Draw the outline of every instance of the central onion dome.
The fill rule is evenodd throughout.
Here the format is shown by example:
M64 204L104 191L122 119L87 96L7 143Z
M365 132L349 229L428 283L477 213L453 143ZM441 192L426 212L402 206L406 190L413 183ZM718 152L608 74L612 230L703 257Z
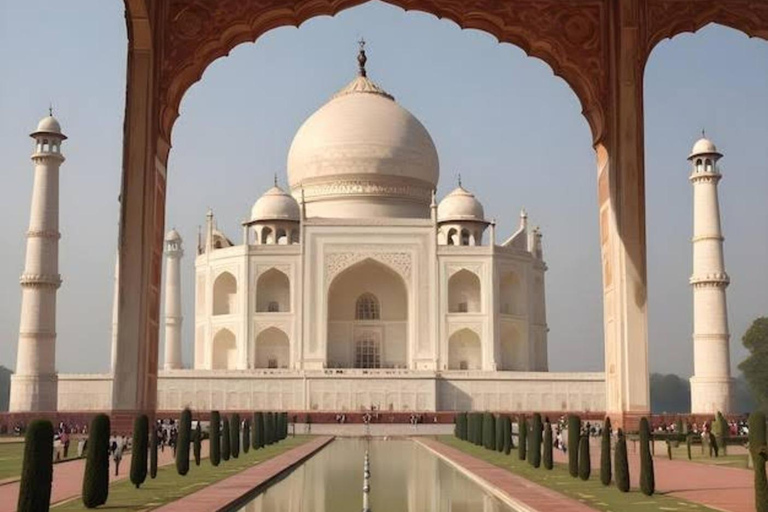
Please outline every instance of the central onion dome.
M288 155L288 178L293 196L299 198L303 194L308 217L352 218L367 217L391 217L430 218L431 191L437 186L439 171L437 151L431 137L420 121L395 101L393 97L369 79L365 69L366 56L362 44L358 57L359 75L328 102L305 121L295 136Z

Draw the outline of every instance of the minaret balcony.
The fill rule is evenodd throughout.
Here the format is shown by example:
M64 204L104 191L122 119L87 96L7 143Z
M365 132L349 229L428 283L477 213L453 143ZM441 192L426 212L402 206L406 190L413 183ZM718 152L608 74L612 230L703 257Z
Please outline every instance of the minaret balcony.
M707 274L703 276L692 276L688 282L695 287L724 287L729 285L730 279L727 273L723 272L724 273L719 273Z
M33 274L23 274L20 278L20 284L24 287L57 288L61 287L62 281L59 273L55 275Z

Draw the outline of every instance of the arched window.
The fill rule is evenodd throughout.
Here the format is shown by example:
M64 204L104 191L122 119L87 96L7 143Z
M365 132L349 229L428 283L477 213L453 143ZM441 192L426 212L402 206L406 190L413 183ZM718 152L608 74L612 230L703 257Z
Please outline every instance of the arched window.
M381 367L381 362L380 345L379 340L372 336L368 337L364 336L356 341L355 348L355 368L359 368L368 369Z
M696 168L696 172L699 173L703 171L703 164L701 159L697 159L696 162L695 166Z
M457 231L455 228L451 228L448 232L446 240L446 244L449 245L457 245Z
M470 234L468 230L464 229L461 232L461 244L459 245L465 246L469 246L470 244Z
M481 297L480 293L481 287L480 280L478 276L472 272L465 269L462 269L454 274L448 281L448 309L450 313L476 313L481 311Z
M286 274L275 268L271 268L259 276L256 286L256 312L288 312L291 310L290 301L290 280Z
M458 331L450 336L448 344L448 370L477 370L481 369L482 353L480 339L476 332L466 328Z
M229 330L225 328L217 332L213 340L212 369L235 369L237 366L237 345L235 335Z
M261 235L261 244L269 244L273 243L273 234L272 229L268 227L264 227L262 230Z
M237 282L234 276L228 272L224 272L215 279L213 290L213 315L224 315L237 313Z
M357 298L356 305L355 316L356 320L380 320L380 309L378 299L372 294L366 293Z
M712 160L708 159L706 159L705 162L705 169L707 173L709 173L713 172L713 167Z
M286 231L283 229L279 229L276 233L276 243L280 245L285 245L289 244L289 240Z

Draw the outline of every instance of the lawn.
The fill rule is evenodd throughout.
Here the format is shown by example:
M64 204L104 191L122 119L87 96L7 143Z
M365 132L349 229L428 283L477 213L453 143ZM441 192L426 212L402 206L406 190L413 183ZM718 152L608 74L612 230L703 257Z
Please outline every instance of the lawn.
M691 450L692 462L716 465L744 469L748 469L748 455L745 453L740 453L734 454L730 453L726 456L714 457L709 457L707 453L702 453L701 445L694 445ZM688 460L685 443L681 443L679 447L672 449L672 456L674 460ZM666 451L666 447L661 451L657 450L656 457L667 457ZM729 452L737 451L741 447L729 447Z
M670 496L656 494L650 497L644 495L635 489L628 493L619 492L613 484L607 487L601 484L598 472L593 469L590 480L586 481L571 477L565 464L556 464L553 470L549 471L543 468L534 468L525 461L519 461L516 449L508 456L458 439L452 436L439 436L438 440L445 444L463 451L473 456L508 470L531 481L559 492L598 510L611 511L651 512L662 511L714 511L707 507Z
M297 436L287 438L280 443L257 450L251 450L246 454L240 453L239 458L221 462L218 467L213 467L208 459L202 460L199 467L192 462L189 473L185 476L179 476L173 464L159 468L156 480L148 478L140 489L136 489L128 478L110 485L108 502L100 508L112 511L128 511L151 510L178 499L246 469L251 466L285 452L310 440L312 436ZM58 511L90 510L84 507L80 497L53 507Z
M24 441L14 442L0 442L0 480L16 477L20 477L23 462L24 450ZM75 440L71 443L68 455L70 459L76 457L77 447L77 441Z

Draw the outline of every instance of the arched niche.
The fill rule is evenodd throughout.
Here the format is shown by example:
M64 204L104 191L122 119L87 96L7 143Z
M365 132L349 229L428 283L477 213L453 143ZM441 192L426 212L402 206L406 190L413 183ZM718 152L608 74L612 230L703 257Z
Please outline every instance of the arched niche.
M212 369L222 369L229 370L237 368L237 346L235 333L226 328L218 331L213 338L212 349Z
M479 277L474 273L463 268L451 276L448 281L448 311L451 313L477 313L481 311L481 285Z
M279 270L272 268L261 274L257 280L256 287L256 312L290 312L291 308L290 297L290 281L287 275Z
M287 334L280 329L275 327L270 327L259 333L255 341L254 360L253 368L290 368L290 342Z
M528 365L523 342L519 331L513 324L506 322L502 322L500 328L500 351L499 349L500 358L497 364L499 370L506 371L522 371L527 370Z
M327 367L334 368L368 367L393 368L407 367L408 362L407 352L408 342L408 293L405 281L391 268L373 259L368 258L355 264L338 274L331 283L328 293Z
M476 332L468 328L464 328L459 330L451 335L448 341L448 370L478 370L482 369L482 350L480 338Z
M213 289L213 315L225 315L237 313L237 280L230 272L224 272L215 278Z
M502 272L499 281L499 297L498 301L500 313L508 315L524 315L525 309L523 287L519 276L515 271L508 270Z

